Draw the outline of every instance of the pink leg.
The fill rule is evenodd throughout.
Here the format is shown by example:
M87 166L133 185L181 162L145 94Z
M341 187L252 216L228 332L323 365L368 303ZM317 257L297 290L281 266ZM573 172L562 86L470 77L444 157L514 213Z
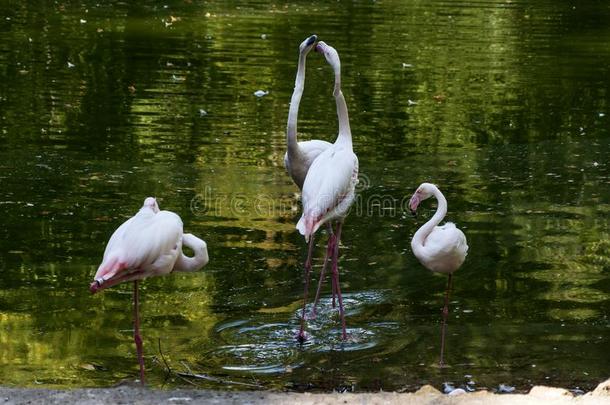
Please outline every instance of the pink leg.
M140 381L143 386L145 384L144 365L142 343L142 339L140 335L139 307L139 295L138 280L134 280L134 339L136 346L137 354L140 370Z
M321 271L315 298L311 314L310 315L310 319L315 319L316 315L316 310L322 285L324 280L328 259L331 258L334 250L334 240L335 240L333 231L332 226L329 221L329 236L326 253ZM334 293L333 296L334 299Z
M308 293L310 278L312 254L314 243L314 235L312 234L309 241L308 254L305 264L305 275L304 273L305 283L304 294L301 321L300 330L297 338L299 342L303 343L306 339L304 331L305 315L306 305L308 298Z
M441 349L439 366L444 368L444 356L445 340L446 328L448 313L448 307L450 291L451 290L452 274L449 274L448 277L447 289L446 290L444 307L442 311L443 317L442 327L441 334Z
M333 258L333 264L332 268L334 280L335 287L338 299L340 316L342 327L342 339L345 340L347 339L345 317L341 291L340 287L338 267L338 253L342 226L342 222L338 222L337 226L335 246Z

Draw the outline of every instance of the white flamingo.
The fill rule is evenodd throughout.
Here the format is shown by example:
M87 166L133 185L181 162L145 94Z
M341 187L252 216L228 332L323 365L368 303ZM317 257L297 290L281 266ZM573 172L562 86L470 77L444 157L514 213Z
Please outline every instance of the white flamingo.
M308 170L303 186L302 193L303 213L296 227L309 243L308 254L305 264L305 288L304 301L306 303L312 252L314 241L314 235L320 226L328 222L330 231L328 252L332 252L332 271L333 291L338 297L343 339L347 338L342 297L340 288L338 268L338 254L342 225L352 203L355 197L355 187L358 181L358 160L352 149L352 140L347 107L341 88L340 58L335 49L321 41L316 45L316 50L323 54L334 70L335 82L333 94L335 98L339 125L338 135L336 141L316 158ZM301 342L305 339L304 328L304 307L301 325L298 337ZM336 221L336 231L332 234L332 221ZM325 275L321 274L320 282Z
M454 223L448 222L441 226L437 226L447 214L447 200L435 184L428 183L422 183L410 199L409 206L410 210L415 213L419 204L423 201L433 196L438 200L438 207L433 217L417 230L412 239L411 246L414 254L423 266L433 272L447 274L448 278L443 311L443 320L441 336L441 346L440 365L444 367L444 349L449 297L451 287L452 275L462 264L466 257L468 249L467 241L463 232L456 227Z
M320 140L314 140L297 142L297 123L299 107L304 88L305 79L306 57L316 44L317 38L315 34L306 39L300 44L298 66L295 84L290 104L287 126L286 136L287 144L287 151L284 157L284 164L288 173L298 187L302 190L306 175L313 161L326 149L331 146L331 143Z
M134 337L140 369L140 381L144 385L144 363L142 349L142 341L139 331L139 305L138 281L151 276L163 276L175 271L195 271L206 265L209 260L206 243L192 234L183 234L183 223L178 215L170 211L161 211L154 197L148 197L137 214L126 221L113 233L106 247L102 261L90 286L90 291L94 293L123 282L134 281ZM194 257L185 256L182 252L183 243L194 251Z

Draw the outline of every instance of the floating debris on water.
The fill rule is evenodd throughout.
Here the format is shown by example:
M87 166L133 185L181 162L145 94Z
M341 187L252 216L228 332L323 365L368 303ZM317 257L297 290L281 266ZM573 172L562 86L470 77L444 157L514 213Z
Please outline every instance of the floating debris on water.
M504 384L500 384L498 387L498 393L511 393L515 391L515 387Z
M269 91L259 90L258 90L253 93L255 96L260 98L265 96L269 94Z

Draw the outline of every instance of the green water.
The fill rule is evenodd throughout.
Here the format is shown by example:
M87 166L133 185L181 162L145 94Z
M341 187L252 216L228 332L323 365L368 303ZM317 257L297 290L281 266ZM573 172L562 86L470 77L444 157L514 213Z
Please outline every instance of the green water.
M160 387L191 386L172 372L188 371L271 389L314 390L414 390L423 384L466 383L477 389L509 384L523 390L540 383L588 390L610 375L610 165L610 6L604 2L512 1L360 1L282 3L178 0L162 2L0 2L0 12L0 313L0 384L12 386L108 386L138 375L131 329L131 285L122 285L92 297L87 290L111 232L140 207L145 196L156 195L162 208L180 213L186 229L208 241L211 262L202 272L141 282L143 336L149 385ZM340 267L350 339L342 344L328 289L324 293L320 317L309 323L310 340L301 348L294 340L302 295L302 266L307 247L294 227L301 211L295 187L284 171L285 127L300 41L313 33L337 49L342 59L343 83L361 175L358 198L344 228ZM470 247L466 262L455 275L447 337L446 369L439 369L440 325L445 278L425 270L410 253L410 236L433 214L434 203L426 203L415 220L400 205L423 180L437 183L449 200L449 218L465 231ZM310 54L298 129L302 138L334 140L337 128L330 69L320 55ZM254 387L197 380L197 387L228 389ZM318 237L316 275L325 251ZM259 88L270 93L259 99L252 94Z

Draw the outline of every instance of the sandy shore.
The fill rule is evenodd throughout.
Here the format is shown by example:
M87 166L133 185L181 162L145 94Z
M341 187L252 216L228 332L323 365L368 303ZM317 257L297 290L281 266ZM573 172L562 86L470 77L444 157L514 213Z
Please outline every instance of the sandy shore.
M269 404L309 405L318 404L352 404L356 405L393 404L419 405L428 404L492 404L496 405L523 404L610 404L610 379L602 383L593 391L580 396L575 396L565 389L540 386L536 386L527 394L496 394L485 391L455 395L442 393L431 386L425 386L413 393L398 393L382 392L378 393L346 394L332 393L328 394L286 393L263 391L236 392L201 390L156 390L137 387L123 386L118 388L61 390L41 389L0 388L0 404L59 404L74 403L90 405L107 404L248 404L256 405Z

